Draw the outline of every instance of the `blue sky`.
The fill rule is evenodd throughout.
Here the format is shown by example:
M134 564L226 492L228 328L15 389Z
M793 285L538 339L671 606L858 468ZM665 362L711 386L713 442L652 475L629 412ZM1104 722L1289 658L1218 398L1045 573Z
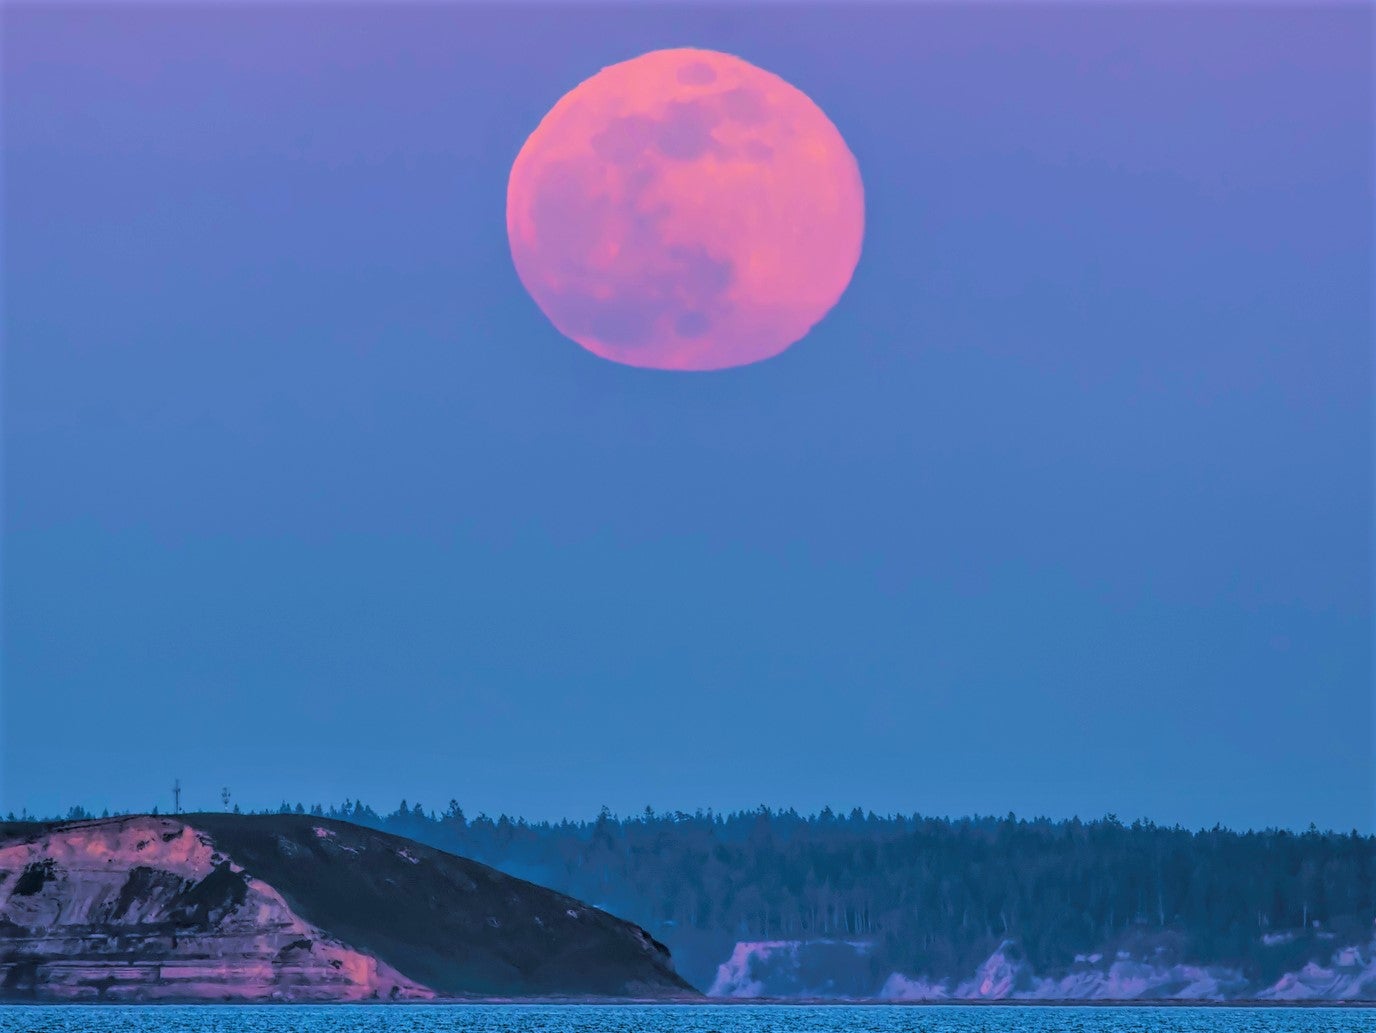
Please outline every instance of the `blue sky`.
M4 42L4 636L0 808L166 807L177 776L192 806L216 806L222 784L247 806L353 797L559 818L612 809L781 806L1155 818L1163 823L1373 827L1371 600L1372 177L1369 8L808 6L108 7L10 6ZM559 337L519 285L504 237L505 180L516 151L557 97L604 65L669 45L720 48L784 76L820 104L855 152L867 190L865 249L848 294L812 334L776 360L690 376L616 366Z

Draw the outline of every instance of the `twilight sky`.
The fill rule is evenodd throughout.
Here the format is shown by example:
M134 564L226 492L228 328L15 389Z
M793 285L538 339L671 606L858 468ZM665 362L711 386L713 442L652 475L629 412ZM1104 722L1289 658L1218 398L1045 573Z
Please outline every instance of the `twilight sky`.
M611 809L781 806L1155 818L1162 823L1373 827L1370 7L776 5L750 6L7 6L4 45L4 631L0 808L166 807L177 775L192 806L216 806L222 784L249 806L355 797L558 818ZM865 249L848 294L812 334L776 360L714 374L671 374L606 363L558 335L520 286L507 247L503 205L511 160L553 101L602 66L672 45L723 49L783 76L814 99L844 134L865 178Z

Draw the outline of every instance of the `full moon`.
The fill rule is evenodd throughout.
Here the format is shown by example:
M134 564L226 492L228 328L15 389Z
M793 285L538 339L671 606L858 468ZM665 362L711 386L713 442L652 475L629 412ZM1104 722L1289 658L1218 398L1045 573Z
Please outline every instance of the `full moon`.
M618 363L669 370L711 370L753 363L776 355L806 335L840 299L859 259L864 225L863 189L857 163L836 127L810 98L783 79L730 54L687 48L655 51L605 68L564 95L541 121L515 158L508 184L506 228L518 278L554 327L589 351Z

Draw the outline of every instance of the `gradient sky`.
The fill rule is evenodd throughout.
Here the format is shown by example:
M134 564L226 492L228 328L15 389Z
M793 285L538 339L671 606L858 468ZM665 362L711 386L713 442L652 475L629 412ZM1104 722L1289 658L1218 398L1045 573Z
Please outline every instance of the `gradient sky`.
M4 684L0 808L166 807L177 776L191 806L216 806L222 784L247 806L356 797L556 818L612 809L781 806L1155 818L1162 823L1372 827L1372 182L1371 7L731 6L48 7L9 3L4 26ZM820 327L779 359L718 374L679 375L609 364L557 335L519 285L506 244L504 202L509 164L538 120L567 89L605 65L670 45L720 48L784 76L819 103L850 143L866 183L867 238L851 289Z

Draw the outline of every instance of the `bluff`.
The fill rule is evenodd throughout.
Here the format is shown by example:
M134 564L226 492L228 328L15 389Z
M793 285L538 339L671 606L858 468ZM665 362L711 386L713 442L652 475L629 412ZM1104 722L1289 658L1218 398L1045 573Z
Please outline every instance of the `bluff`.
M1376 938L1363 945L1335 946L1336 940L1328 940L1318 959L1297 964L1274 979L1261 978L1238 965L1220 962L1206 964L1181 961L1171 936L1145 937L1123 945L1132 949L1096 951L1049 975L1037 972L1016 940L1006 940L970 974L954 977L911 976L894 971L879 986L869 964L875 950L873 942L836 940L738 942L707 993L718 998L869 999L916 1002L1014 1001L1343 1002L1376 1002ZM1294 933L1266 934L1264 946L1281 951L1299 939Z
M323 817L204 815L141 816L63 823L0 825L0 998L14 1000L417 1000L456 996L692 996L696 992L675 972L667 949L642 929L594 907L472 861L392 835Z

